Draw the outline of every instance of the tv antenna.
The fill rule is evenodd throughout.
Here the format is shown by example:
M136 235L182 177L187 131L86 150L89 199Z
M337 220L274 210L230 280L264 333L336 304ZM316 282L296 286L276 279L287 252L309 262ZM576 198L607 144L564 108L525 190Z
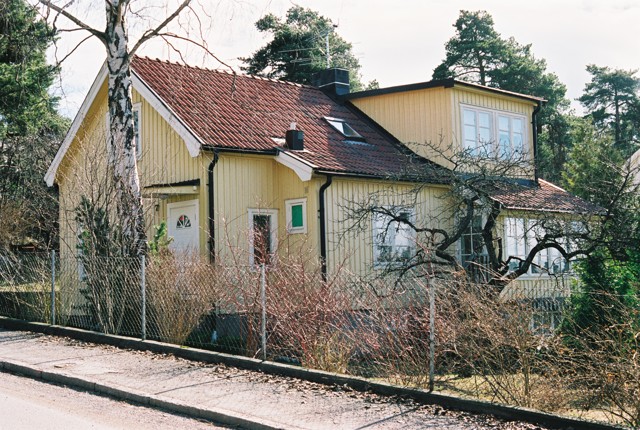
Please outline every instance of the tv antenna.
M339 26L336 24L332 24L332 28L328 30L325 36L326 52L326 66L328 70L331 66L331 62L330 45L330 40L329 38L330 34Z
M337 24L332 24L332 27L328 29L324 36L325 40L325 50L324 54L326 59L326 63L327 69L331 67L330 35L338 26ZM308 51L319 50L322 54L322 48L317 46L316 47L306 48L297 48L286 50L282 50L277 52L283 53L288 52L293 52ZM296 58L289 61L291 63L310 64L313 60L313 56L309 57L301 58ZM317 40L323 37L321 33L320 35L317 35L312 39Z

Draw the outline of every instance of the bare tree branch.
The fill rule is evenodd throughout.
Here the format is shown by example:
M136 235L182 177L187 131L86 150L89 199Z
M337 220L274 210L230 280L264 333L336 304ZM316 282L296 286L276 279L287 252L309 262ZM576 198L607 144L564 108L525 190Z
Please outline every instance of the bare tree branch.
M158 33L157 36L159 36L177 52L180 51L172 45L166 38L171 38L181 40L192 44L200 48L208 55L221 64L226 67L235 75L236 73L232 66L222 60L211 51L209 49L205 44L196 41L179 35L174 33Z
M132 56L136 53L140 46L152 38L156 36L172 21L186 8L188 7L192 0L184 0L176 10L170 15L161 23L156 27L154 29L150 29L146 31L129 52L130 56Z
M106 36L104 32L99 31L85 23L76 17L65 10L64 7L60 7L56 5L50 0L37 0L42 4L48 8L52 9L58 13L58 15L61 15L75 24L82 29L89 32L94 36L98 38L103 44L107 44Z
M85 37L85 38L75 45L76 46L61 59L60 60L56 60L56 66L59 66L58 67L70 56L86 41L94 37L93 35L89 35ZM56 53L57 51L57 44L56 46Z

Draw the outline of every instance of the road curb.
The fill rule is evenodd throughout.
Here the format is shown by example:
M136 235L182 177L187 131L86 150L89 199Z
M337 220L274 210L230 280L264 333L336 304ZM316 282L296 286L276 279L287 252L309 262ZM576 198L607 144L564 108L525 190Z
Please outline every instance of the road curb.
M243 369L290 377L328 385L345 386L357 391L373 393L386 396L395 396L412 399L423 404L435 404L444 408L479 414L487 414L508 420L525 422L550 428L580 430L619 430L624 428L602 423L565 417L522 407L500 405L479 400L469 399L417 389L403 387L380 382L375 382L362 378L309 369L291 365L264 361L251 358L174 345L155 341L141 340L121 336L104 334L75 328L56 326L40 323L33 323L0 316L0 327L9 329L36 332L50 335L67 337L89 342L142 351L167 354L191 360L216 364L223 364ZM255 428L274 428L272 427L251 427Z
M204 419L225 425L236 426L249 430L301 430L300 428L272 422L256 417L251 417L232 411L223 410L218 408L203 408L145 393L129 388L121 387L95 382L90 380L61 373L43 370L33 366L4 359L0 359L0 371L16 374L38 380L67 386L96 393L120 400L128 401L166 411L181 414L193 418Z

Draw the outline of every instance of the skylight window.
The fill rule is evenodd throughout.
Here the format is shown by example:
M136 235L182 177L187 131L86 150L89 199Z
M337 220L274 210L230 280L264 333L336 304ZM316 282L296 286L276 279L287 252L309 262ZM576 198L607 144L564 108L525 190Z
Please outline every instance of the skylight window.
M364 137L352 128L346 121L342 119L329 117L323 118L337 131L347 138L354 140L365 141Z

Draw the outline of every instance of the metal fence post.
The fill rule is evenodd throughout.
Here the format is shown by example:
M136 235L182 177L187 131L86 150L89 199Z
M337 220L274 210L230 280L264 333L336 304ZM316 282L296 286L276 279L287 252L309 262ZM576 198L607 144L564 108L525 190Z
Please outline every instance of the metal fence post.
M56 251L52 249L51 254L51 325L56 325L56 316L55 312L56 304L55 289L56 271L55 267L56 263Z
M140 259L141 269L140 267L141 285L140 283L141 289L141 340L146 340L146 270L145 266L146 260L145 255L142 255Z
M265 266L264 262L261 266L261 309L262 313L261 318L261 346L262 350L263 360L267 360L266 345L266 273Z
M435 358L435 285L432 281L429 286L429 321L430 331L429 340L430 348L429 355L430 359L429 364L429 390L431 393L434 389L434 380Z

